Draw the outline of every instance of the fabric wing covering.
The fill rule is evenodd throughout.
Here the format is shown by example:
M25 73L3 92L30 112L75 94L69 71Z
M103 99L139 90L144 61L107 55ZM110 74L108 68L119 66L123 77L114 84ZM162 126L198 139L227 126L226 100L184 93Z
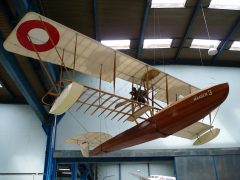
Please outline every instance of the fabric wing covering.
M115 77L131 82L134 80L134 83L140 84L147 71L153 70L156 72L154 76L149 82L149 88L153 87L155 91L155 98L161 101L170 103L175 101L181 96L185 96L199 89L195 87L169 75L138 60L125 54L105 46L99 42L88 37L65 26L36 13L30 12L24 16L4 43L4 47L9 51L39 60L38 54L41 60L55 64L62 65L62 59L65 66L69 68L99 78L100 69L102 65L102 75L101 79L110 82L112 82L114 78L114 69L116 69ZM59 33L59 40L54 47L47 50L35 52L35 50L29 50L22 45L17 38L17 33L19 26L28 21L32 21L33 20L40 22L40 29L45 30L45 36L48 35L49 37L48 41L53 42L55 36L51 35L52 32L48 31L46 24L52 25ZM29 37L33 43L37 44L36 41L40 44L46 41L44 34L39 33L35 35L28 33ZM74 58L75 60L75 69L74 66ZM167 89L169 93L165 93ZM64 50L64 56L62 55Z

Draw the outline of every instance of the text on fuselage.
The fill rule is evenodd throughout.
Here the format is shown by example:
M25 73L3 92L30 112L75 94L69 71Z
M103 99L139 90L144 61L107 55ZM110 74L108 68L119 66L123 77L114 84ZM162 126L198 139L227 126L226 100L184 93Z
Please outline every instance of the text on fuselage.
M208 96L211 96L213 94L211 90L208 90L208 91L201 94L197 96L195 96L193 100L196 101L197 101Z

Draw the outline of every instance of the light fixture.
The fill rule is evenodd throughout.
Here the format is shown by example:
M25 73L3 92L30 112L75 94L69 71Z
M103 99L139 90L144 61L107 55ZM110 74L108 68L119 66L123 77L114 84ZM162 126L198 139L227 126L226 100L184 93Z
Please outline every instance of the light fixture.
M236 51L240 51L240 41L234 41L230 48L228 49L231 50Z
M161 48L170 48L172 41L172 39L144 39L143 48L146 49Z
M110 47L114 49L130 49L130 40L101 40L101 43L105 45L106 46Z
M0 88L2 88L3 87L1 83L0 84Z
M218 40L200 39L193 39L192 43L191 44L190 48L205 49L210 49L211 47L216 48L217 48L220 43L220 41Z
M185 6L186 0L152 0L151 8L184 8Z
M57 170L62 171L70 171L70 169L68 168L60 168Z
M209 8L218 9L223 9L236 10L240 10L240 1L238 0L211 0L211 2L209 6Z

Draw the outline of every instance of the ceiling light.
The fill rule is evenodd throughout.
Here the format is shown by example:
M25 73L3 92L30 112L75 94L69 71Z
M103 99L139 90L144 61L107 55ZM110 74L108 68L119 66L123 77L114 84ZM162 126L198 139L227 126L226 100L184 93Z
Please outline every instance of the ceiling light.
M70 169L68 168L60 168L57 170L62 171L70 171Z
M220 42L219 40L215 40L201 39L193 39L192 43L190 47L191 48L207 49L212 48L217 48L220 43Z
M209 8L218 9L225 9L236 10L240 10L240 1L238 0L212 0L209 6Z
M231 50L236 51L240 51L240 41L234 41L230 48L228 49Z
M181 8L185 7L186 0L152 0L151 8Z
M114 49L130 49L130 40L102 40L101 43L105 45Z
M69 174L70 176L71 172L62 172L62 174Z
M172 39L144 39L144 41L143 48L146 49L161 48L170 48L172 41Z

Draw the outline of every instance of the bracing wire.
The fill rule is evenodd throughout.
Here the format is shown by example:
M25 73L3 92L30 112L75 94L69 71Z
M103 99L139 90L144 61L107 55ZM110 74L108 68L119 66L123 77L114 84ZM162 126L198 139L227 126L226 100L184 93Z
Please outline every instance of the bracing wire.
M58 91L58 89L57 89L51 76L43 63L42 59L40 55L32 41L31 37L28 35L28 39L29 39L36 54L40 61L40 64L44 70L49 80L55 89L57 93Z
M217 109L217 110L214 117L212 121L212 125L219 111L220 107L220 105Z
M85 132L89 132L83 125L73 114L70 110L68 112L72 117L80 126L80 127L84 129Z

